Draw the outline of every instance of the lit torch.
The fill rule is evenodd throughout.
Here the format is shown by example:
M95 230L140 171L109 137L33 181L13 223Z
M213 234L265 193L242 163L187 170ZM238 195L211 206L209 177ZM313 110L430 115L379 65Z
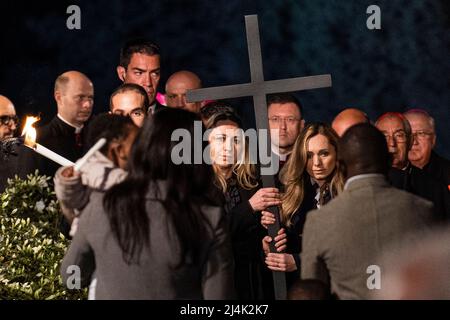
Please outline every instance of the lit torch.
M36 142L36 130L32 125L36 122L40 120L39 117L28 116L26 119L25 125L22 132L22 136L24 136L24 145L32 149L36 152L57 163L63 166L73 166L74 163L63 157L43 146L37 143Z

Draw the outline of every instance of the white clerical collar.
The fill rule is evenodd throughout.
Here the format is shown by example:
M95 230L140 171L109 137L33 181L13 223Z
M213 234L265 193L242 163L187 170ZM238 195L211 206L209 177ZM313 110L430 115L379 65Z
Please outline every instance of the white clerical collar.
M62 121L68 125L74 128L75 128L75 133L80 133L83 127L83 125L80 127L76 126L72 124L66 120L59 114L57 114L57 117Z
M363 174L357 175L352 177L347 180L344 186L344 190L346 190L351 183L357 180L374 177L384 177L383 174L373 173L369 173L371 174Z
M278 156L280 161L287 161L287 159L291 153L293 151L287 152L289 153L280 154L279 149L279 147L272 144L271 146L272 152Z

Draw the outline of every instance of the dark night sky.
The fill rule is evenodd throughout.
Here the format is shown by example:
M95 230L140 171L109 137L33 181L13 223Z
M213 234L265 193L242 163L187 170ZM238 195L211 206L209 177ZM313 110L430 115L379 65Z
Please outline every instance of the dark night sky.
M109 95L119 83L115 72L120 46L129 36L148 36L162 47L162 76L159 91L163 92L164 82L172 72L186 68L199 74L206 86L243 83L250 81L245 34L244 14L258 14L260 27L265 78L269 80L328 73L332 74L333 88L297 93L305 107L306 120L330 121L339 110L345 107L358 107L366 111L373 120L386 111L403 111L409 108L418 107L426 109L436 118L438 138L438 151L450 158L449 112L450 108L450 6L449 0L402 0L380 1L303 0L239 1L235 0L185 1L136 1L102 0L98 1L60 1L58 3L3 1L1 5L0 93L11 98L20 114L42 112L44 119L49 119L56 112L52 95L53 83L58 74L71 69L81 70L90 77L95 87L95 113L106 111ZM381 6L382 30L372 31L366 28L366 9L371 3ZM77 3L81 9L81 30L67 30L66 25L66 7ZM249 127L253 122L249 98L234 102Z

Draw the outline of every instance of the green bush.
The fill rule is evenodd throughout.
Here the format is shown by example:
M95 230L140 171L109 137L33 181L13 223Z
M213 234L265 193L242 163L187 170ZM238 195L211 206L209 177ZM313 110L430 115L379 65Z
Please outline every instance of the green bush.
M49 183L50 177L40 176L37 171L23 180L16 177L8 180L8 186L0 196L1 201L0 216L0 299L84 299L87 295L87 290L68 290L62 283L62 279L59 273L60 264L70 242L59 232L59 224L62 216L53 190Z

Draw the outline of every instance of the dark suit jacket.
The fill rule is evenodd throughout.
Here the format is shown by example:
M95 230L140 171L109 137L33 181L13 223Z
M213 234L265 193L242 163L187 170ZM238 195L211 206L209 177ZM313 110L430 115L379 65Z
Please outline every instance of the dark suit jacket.
M431 155L429 163L422 169L431 176L440 181L447 186L450 185L450 161L440 156L433 151Z
M439 223L450 221L450 193L444 184L437 179L432 177L429 173L414 166L410 165L404 170L400 170L395 168L391 168L388 175L389 180L393 186L399 189L407 191L433 202L434 206L434 217L436 222Z
M372 265L377 265L383 270L379 256L390 245L400 239L409 232L413 232L418 238L420 232L428 229L432 216L432 203L426 200L390 186L386 179L382 175L378 176L362 178L351 182L345 190L319 210L315 210L309 213L304 227L301 275L303 279L315 279L331 284L331 292L341 299L369 299L370 291L367 286L368 277L367 268Z
M13 148L16 155L10 155L5 159L1 153L0 156L0 193L4 191L7 186L7 179L12 178L16 175L20 178L25 179L27 175L34 172L36 168L34 160L35 152L29 148L23 145L18 145Z
M140 257L140 264L128 264L124 262L122 252L116 240L112 235L109 221L103 208L103 193L93 192L90 201L80 218L77 232L62 262L61 271L64 284L70 275L65 272L70 265L79 265L81 272L81 285L88 285L94 270L97 280L96 299L229 299L234 297L233 261L229 235L222 208L216 207L205 207L206 217L213 228L208 240L205 241L199 264L187 263L174 271L173 266L180 262L179 247L176 232L170 217L176 217L176 213L168 214L159 201L153 200L157 197L165 197L166 190L161 182L160 187L161 195L157 195L154 188L150 188L149 195L146 205L149 222L149 248L144 247Z
M83 156L83 146L85 138L84 135L84 127L81 133L81 146L78 145L75 136L75 128L67 124L56 116L49 122L49 123L37 129L37 142L42 145L64 157L73 162L74 162ZM56 171L60 166L60 165L38 154L37 155L37 166L40 172L46 175L53 177Z

